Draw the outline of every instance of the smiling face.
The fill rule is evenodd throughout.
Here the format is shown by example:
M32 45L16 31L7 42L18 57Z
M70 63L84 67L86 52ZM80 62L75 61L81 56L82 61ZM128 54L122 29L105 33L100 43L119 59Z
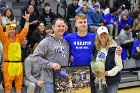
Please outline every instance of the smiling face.
M109 35L106 33L104 32L99 35L98 36L99 40L101 43L102 45L103 43L106 44L109 38Z
M12 13L10 12L12 11L8 10L6 12L6 16L9 17L10 17Z
M10 37L14 37L16 33L16 29L12 27L10 27L9 35Z
M44 23L40 23L38 26L39 31L42 32L45 30L45 26Z
M79 19L81 18L77 19L75 24L77 28L78 31L87 31L87 20L85 19Z
M63 35L65 31L65 22L63 20L57 19L52 27L53 31L54 29L54 34L55 34L57 38L62 38Z

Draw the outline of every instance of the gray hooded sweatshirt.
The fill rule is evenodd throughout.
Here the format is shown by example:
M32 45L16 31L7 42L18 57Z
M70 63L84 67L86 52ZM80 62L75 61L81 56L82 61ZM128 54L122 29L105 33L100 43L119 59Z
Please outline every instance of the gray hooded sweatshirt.
M63 39L59 40L61 39L56 38L54 34L52 35L50 35L42 40L37 47L34 52L32 57L34 58L32 60L38 64L43 68L42 75L42 80L45 82L53 83L53 71L52 67L53 63L57 63L62 66L66 66L68 65L69 55L69 45L67 41Z
M32 54L31 54L25 59L24 64L25 78L24 76L25 80L27 80L36 84L40 83L38 82L41 81L41 76L42 72L41 71L41 67L39 65L32 61Z

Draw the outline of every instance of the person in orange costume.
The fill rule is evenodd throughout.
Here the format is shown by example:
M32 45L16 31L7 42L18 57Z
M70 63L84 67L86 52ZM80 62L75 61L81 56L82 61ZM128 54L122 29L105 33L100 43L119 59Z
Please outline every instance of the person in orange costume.
M13 80L15 82L16 92L17 93L21 93L22 83L23 70L22 65L21 58L22 60L21 55L21 45L20 45L22 41L23 41L26 36L28 32L29 26L29 22L30 14L26 14L25 12L25 16L22 16L25 18L26 22L23 29L22 30L18 35L18 32L16 30L16 24L13 24L7 25L6 29L6 33L3 32L3 29L0 23L0 39L2 43L4 51L4 56L3 71L4 81L5 93L11 93L12 85Z

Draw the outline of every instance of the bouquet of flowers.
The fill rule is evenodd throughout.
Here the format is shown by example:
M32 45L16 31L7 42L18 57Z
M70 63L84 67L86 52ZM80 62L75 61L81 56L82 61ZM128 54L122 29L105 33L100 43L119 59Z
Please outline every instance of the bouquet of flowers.
M106 82L105 77L99 77L98 74L100 72L104 72L105 70L105 62L102 60L101 60L97 62L93 61L91 63L91 69L93 74L94 72L95 76L95 82L93 83L98 84L99 84L99 90L102 90L102 84L106 85Z

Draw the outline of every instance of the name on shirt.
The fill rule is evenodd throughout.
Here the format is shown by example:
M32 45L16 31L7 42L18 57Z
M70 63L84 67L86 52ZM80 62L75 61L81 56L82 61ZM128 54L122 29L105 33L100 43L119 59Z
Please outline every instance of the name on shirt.
M75 42L74 43L75 47L76 45L76 49L89 49L89 45L90 46L93 44L89 41L77 41Z

